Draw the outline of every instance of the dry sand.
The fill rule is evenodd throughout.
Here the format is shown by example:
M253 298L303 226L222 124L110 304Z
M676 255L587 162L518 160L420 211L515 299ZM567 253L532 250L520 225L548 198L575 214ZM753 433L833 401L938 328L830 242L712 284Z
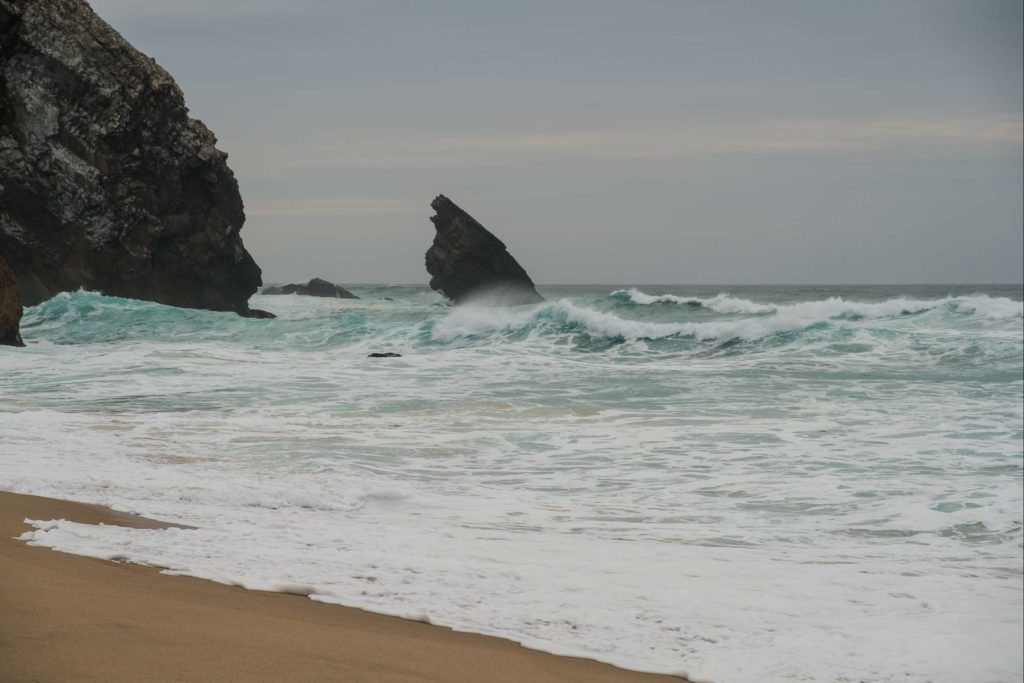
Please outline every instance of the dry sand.
M15 538L28 529L23 519L58 519L151 528L165 524L95 506L0 491L0 681L332 681L388 683L393 682L623 682L658 681L680 683L680 678L634 673L592 661L536 652L499 638L455 632L445 628L312 601L300 596L246 590L193 578L161 575L155 568L104 561L29 546Z

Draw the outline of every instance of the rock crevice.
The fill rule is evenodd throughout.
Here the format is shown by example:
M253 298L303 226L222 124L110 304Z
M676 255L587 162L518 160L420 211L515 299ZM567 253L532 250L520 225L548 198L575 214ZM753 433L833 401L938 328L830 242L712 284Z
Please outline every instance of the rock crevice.
M19 346L24 346L20 333L20 322L23 311L22 302L14 275L4 260L0 256L0 345Z

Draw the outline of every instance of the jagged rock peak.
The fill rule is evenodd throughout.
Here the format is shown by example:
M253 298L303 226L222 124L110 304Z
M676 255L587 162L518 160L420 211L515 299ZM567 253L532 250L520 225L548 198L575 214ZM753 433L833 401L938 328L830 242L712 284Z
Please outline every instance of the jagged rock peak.
M81 288L179 306L231 311L251 316L247 301L261 283L260 269L244 248L239 233L245 218L237 183L213 134L199 121L189 118L181 90L167 72L128 43L81 0L0 0L0 251L14 271L26 305L34 305L60 292Z
M444 195L438 195L431 204L436 213L431 219L436 231L433 243L426 253L426 269L431 276L430 287L458 304L471 299L502 305L532 304L544 301L543 297L537 292L529 275L509 253L504 243L471 216Z
M24 346L20 333L19 328L23 310L21 299L14 274L1 256L0 258L0 345L19 346Z
M265 295L283 295L294 294L332 298L356 299L360 298L343 287L321 278L314 278L305 284L289 284L264 288L261 293Z

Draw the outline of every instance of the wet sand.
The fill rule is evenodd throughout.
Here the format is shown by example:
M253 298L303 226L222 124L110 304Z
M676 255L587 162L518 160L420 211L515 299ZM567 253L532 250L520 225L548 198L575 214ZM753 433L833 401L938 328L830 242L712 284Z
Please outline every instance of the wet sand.
M631 672L589 660L557 656L526 649L509 641L318 602L299 596L242 589L194 578L163 575L155 568L82 557L29 546L15 537L29 529L23 519L57 519L155 529L170 525L96 506L0 491L0 681L343 681L355 683L498 682L681 682L680 678Z

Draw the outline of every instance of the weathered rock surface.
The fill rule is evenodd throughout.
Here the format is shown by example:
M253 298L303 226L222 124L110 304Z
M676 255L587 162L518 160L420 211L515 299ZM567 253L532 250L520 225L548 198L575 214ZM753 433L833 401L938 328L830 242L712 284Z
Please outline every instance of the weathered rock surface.
M212 133L200 122L189 118L181 90L167 72L128 43L81 0L0 0L0 251L14 271L26 305L35 305L59 292L81 288L179 306L250 313L247 301L261 283L261 271L244 248L239 233L245 217L236 181Z
M21 299L14 274L1 256L0 259L0 345L19 346L24 346L19 330L23 310Z
M487 302L505 305L529 304L544 301L526 272L508 252L504 243L444 195L438 195L431 204L436 213L431 219L437 231L432 245L426 253L426 268L431 276L430 287L440 292L457 304L472 298L481 298Z
M314 278L305 284L290 284L264 288L261 293L265 295L282 295L295 294L333 298L356 299L360 298L343 287L320 278Z

